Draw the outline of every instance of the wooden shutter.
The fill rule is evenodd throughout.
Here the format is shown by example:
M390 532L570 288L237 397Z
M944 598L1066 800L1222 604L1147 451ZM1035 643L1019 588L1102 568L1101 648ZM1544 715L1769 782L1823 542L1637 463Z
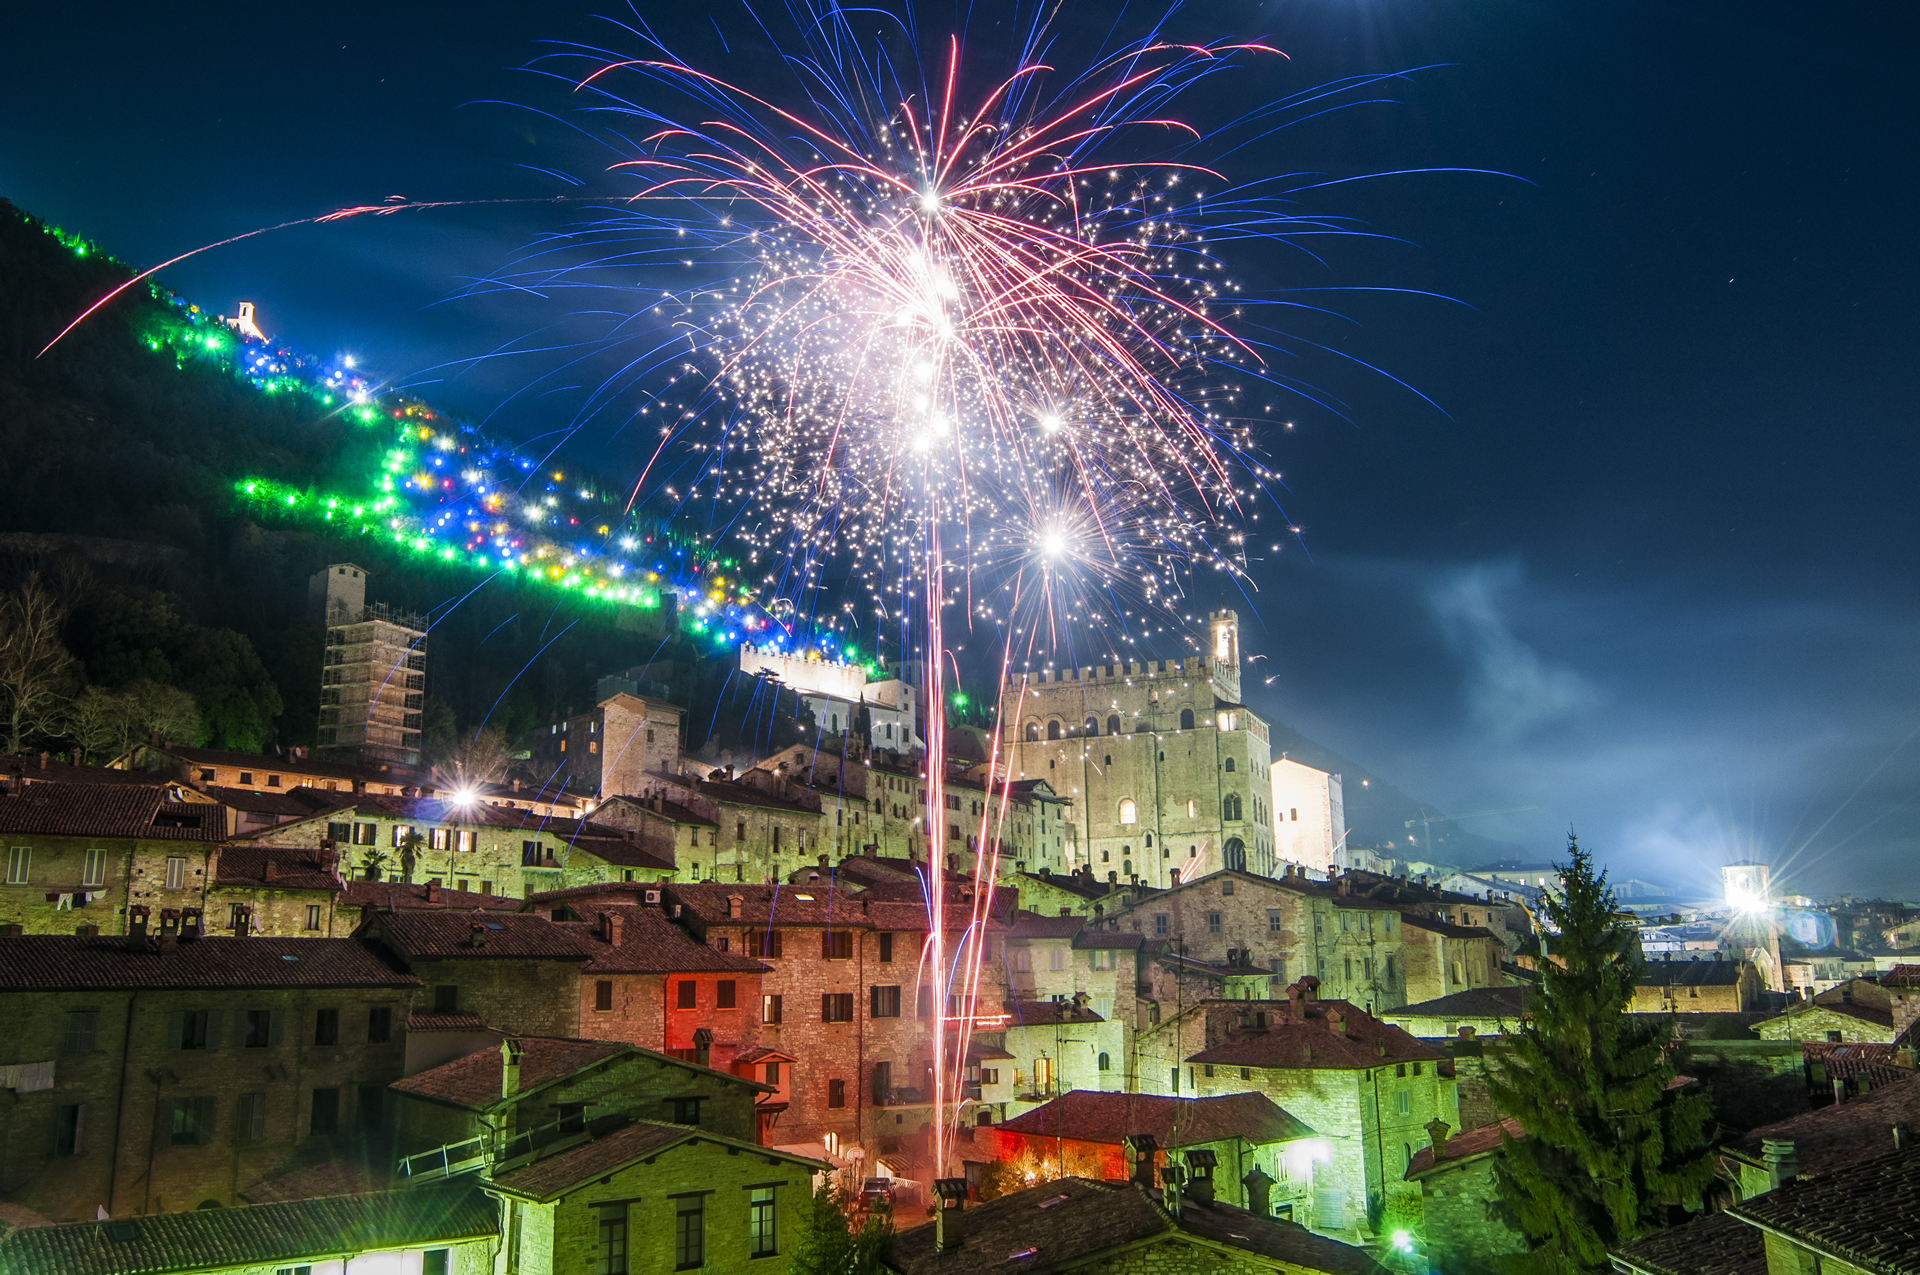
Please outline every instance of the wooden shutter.
M284 1024L284 1011L278 1008L270 1010L268 1042L269 1046L277 1046L281 1043Z
M213 1140L216 1098L209 1096L190 1099L194 1109L196 1140L196 1145L207 1145Z
M87 1108L85 1104L79 1104L76 1108L72 1153L77 1156L83 1154L85 1150Z
M168 1049L176 1051L181 1049L183 1041L185 1017L184 1011L175 1010L169 1014L168 1035Z
M206 1048L210 1051L218 1050L222 1044L221 1030L222 1026L222 1015L220 1010L213 1010L208 1012L206 1024Z

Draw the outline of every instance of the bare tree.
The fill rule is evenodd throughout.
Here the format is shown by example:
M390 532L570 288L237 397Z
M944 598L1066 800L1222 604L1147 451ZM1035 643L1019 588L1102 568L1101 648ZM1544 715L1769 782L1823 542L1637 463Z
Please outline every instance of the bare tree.
M503 731L495 727L486 727L470 735L461 736L450 759L434 768L436 776L442 784L454 788L496 783L504 777L513 756Z
M129 697L100 687L90 687L74 701L62 732L94 757L111 758L124 751L134 733L130 718L132 707Z
M71 609L66 599L47 586L36 572L28 576L18 589L0 595L0 712L5 714L8 751L18 753L29 733L58 733L72 696L75 660L62 643L62 631Z

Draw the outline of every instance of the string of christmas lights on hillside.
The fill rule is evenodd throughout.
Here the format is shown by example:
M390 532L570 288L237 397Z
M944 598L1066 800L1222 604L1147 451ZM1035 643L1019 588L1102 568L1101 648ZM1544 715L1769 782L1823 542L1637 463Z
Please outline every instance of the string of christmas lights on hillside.
M255 474L232 483L238 503L255 517L303 525L341 537L368 537L407 557L504 576L603 604L658 611L671 596L688 614L684 624L697 637L725 648L744 642L779 649L812 649L838 660L843 641L828 625L804 625L789 607L767 606L739 571L743 565L704 537L681 535L643 511L624 511L622 498L556 468L548 468L413 396L383 388L348 356L322 360L260 335L250 320L219 317L152 280L147 291L164 308L143 311L135 331L151 351L171 355L177 369L204 368L231 374L263 394L300 396L367 431L367 447L344 449L340 471L322 486L294 484ZM93 243L56 226L46 231L77 257L113 260Z

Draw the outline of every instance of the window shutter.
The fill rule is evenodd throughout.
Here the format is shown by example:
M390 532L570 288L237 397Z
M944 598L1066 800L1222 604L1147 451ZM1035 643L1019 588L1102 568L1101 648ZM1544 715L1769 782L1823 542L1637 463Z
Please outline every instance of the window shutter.
M196 1145L208 1145L213 1139L216 1100L211 1096L192 1099L195 1111Z
M214 1010L208 1013L206 1029L207 1033L207 1049L212 1052L222 1047L222 1011Z
M170 1145L175 1104L183 1100L171 1099L163 1099L156 1103L154 1127L154 1141L157 1146L164 1147Z
M185 1015L183 1011L174 1011L169 1014L168 1039L168 1049L177 1051L182 1047Z
M269 1046L277 1046L281 1043L283 1030L284 1011L277 1008L270 1011L268 1041Z
M251 1140L257 1142L265 1140L265 1133L267 1094L257 1092L253 1097L249 1118L248 1134Z
M821 936L821 956L823 960L831 958L831 932L823 930Z
M81 1104L76 1107L72 1153L77 1156L85 1153L86 1122L87 1109L85 1104Z

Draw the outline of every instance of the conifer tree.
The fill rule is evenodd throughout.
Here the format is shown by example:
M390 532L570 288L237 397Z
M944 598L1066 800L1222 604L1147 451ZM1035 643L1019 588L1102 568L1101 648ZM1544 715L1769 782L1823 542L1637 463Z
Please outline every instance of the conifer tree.
M1531 1251L1507 1260L1511 1269L1531 1275L1581 1275L1609 1270L1609 1252L1662 1226L1669 1205L1698 1207L1700 1194L1714 1174L1708 1146L1709 1103L1706 1096L1668 1088L1676 1072L1677 1053L1672 1021L1628 1014L1642 964L1631 924L1622 922L1604 872L1595 874L1590 854L1570 835L1560 895L1547 897L1543 908L1552 933L1542 935L1541 984L1529 1002L1530 1016L1489 1052L1497 1066L1489 1069L1488 1088L1495 1107L1525 1130L1519 1139L1503 1134L1503 1153L1496 1167L1497 1211L1527 1240Z
M850 1199L847 1192L835 1184L833 1173L829 1172L801 1213L798 1241L787 1266L788 1275L881 1275L893 1234L891 1211L881 1206L869 1210L857 1230L849 1220Z

